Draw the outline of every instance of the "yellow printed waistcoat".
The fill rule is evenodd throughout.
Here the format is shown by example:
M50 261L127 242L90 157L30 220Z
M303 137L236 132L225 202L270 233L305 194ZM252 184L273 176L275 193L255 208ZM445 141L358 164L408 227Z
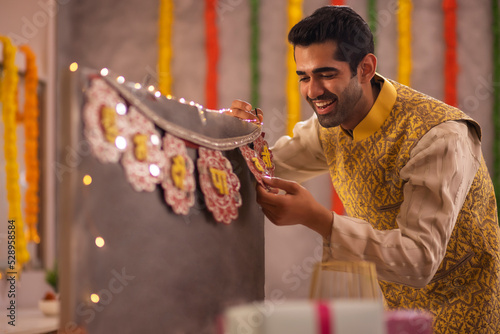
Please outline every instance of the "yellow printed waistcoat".
M476 174L459 215L447 247L445 256L436 274L426 287L420 289L384 281L379 282L389 308L404 308L428 310L434 315L434 333L500 333L500 257L499 249L500 239L494 190L483 158L480 167ZM479 129L477 123L459 110L402 85L392 82L397 92L397 98L392 111L379 130L367 138L356 142L339 127L320 129L321 140L329 166L333 184L345 208L347 215L368 221L376 230L387 230L398 228L396 220L403 197L404 182L398 174L408 161L412 148L432 127L449 120L467 120Z

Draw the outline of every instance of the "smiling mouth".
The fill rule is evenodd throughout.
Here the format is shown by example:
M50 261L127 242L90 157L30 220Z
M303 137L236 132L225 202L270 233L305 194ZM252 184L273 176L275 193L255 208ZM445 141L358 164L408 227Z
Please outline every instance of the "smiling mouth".
M333 99L331 100L313 101L314 104L316 108L317 112L321 114L329 112L328 108L334 104L337 100L335 99Z

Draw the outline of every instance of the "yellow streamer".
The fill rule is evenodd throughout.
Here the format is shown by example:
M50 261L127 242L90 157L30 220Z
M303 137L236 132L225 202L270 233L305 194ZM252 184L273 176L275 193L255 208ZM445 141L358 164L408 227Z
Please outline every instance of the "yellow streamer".
M287 58L287 81L286 85L287 97L287 107L288 111L287 124L287 134L291 137L293 134L293 128L296 123L300 121L300 94L298 88L298 82L296 73L296 69L294 57L293 46L288 43ZM302 0L288 0L288 31L302 18Z
M411 0L399 0L398 5L397 17L398 19L398 46L399 50L398 55L398 81L403 84L409 86L410 84L410 79L412 68L411 34L411 24L412 2Z
M172 94L171 60L173 55L172 46L172 29L174 17L174 9L173 0L160 0L159 19L158 48L158 69L159 73L158 77L159 83L158 83L160 92L164 95Z
M21 195L19 181L19 167L17 161L16 110L17 112L17 103L16 92L19 79L17 69L15 62L16 48L7 37L0 36L0 40L3 44L3 54L4 70L1 88L2 116L4 124L4 145L6 165L6 181L8 208L8 220L14 220L16 242L15 247L16 261L16 265L20 267L29 260L29 254L26 247L26 242L24 234L24 226L22 217L21 200Z

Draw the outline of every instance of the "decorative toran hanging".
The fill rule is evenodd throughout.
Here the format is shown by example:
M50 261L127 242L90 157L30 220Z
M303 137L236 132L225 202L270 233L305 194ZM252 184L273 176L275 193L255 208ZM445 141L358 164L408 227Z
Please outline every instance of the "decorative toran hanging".
M39 208L39 195L40 166L38 157L39 131L39 124L38 119L39 115L38 102L38 72L36 64L36 56L29 46L23 45L19 48L25 55L26 59L25 82L25 97L24 112L22 116L22 121L24 125L25 135L25 160L27 188L25 192L25 220L27 227L26 242L32 242L39 243L40 239L37 228Z
M398 30L398 80L401 84L409 86L412 68L412 62L411 58L412 54L411 47L411 28L412 0L398 0L397 22Z
M194 202L194 194L196 187L194 173L194 163L186 152L186 144L197 148L199 156L197 160L200 187L203 193L207 209L211 211L216 221L227 224L238 217L238 209L242 204L239 179L233 171L231 163L220 151L197 145L178 138L167 132L162 136L156 129L155 123L143 114L139 109L124 98L102 78L92 76L89 87L85 92L86 101L83 110L84 134L91 147L93 155L102 163L115 163L120 161L124 169L126 178L134 190L153 192L159 183L164 190L164 199L176 214L187 215ZM250 170L261 185L263 175L274 176L274 165L272 161L272 154L262 135L249 145L239 146ZM152 99L161 97L157 92L148 91ZM183 98L178 103L186 103Z
M218 80L218 73L217 69L219 53L218 31L216 21L216 10L217 0L205 0L205 4L206 48L207 60L206 83L206 107L212 109L216 109L218 102L217 92Z
M456 9L457 7L456 0L443 0L444 22L444 36L446 48L445 52L444 73L445 88L444 101L446 103L453 106L457 106L457 74L458 70L456 48L457 44L456 27Z
M16 123L17 99L18 72L15 63L16 48L8 37L0 36L0 40L3 44L3 77L1 85L2 117L4 124L4 150L6 165L6 180L8 211L8 220L14 220L16 245L15 246L16 264L20 267L29 260L29 254L26 247L26 242L24 232L24 226L21 205L21 194L19 180L19 166L17 162L17 146Z
M493 179L495 191L496 192L497 204L500 210L500 132L500 12L499 5L497 0L492 0L492 21L493 25L492 29L493 33L493 43L492 47L493 51L493 76L492 80L493 84L493 112L494 134L493 148L494 162L494 166Z
M172 85L171 62L173 56L172 43L172 36L174 16L174 9L173 0L160 0L159 14L158 47L158 69L159 73L158 78L158 88L161 93L165 95L172 94Z
M287 134L292 137L293 134L293 129L296 123L300 121L300 96L298 88L293 46L289 43L287 43L287 58L286 62L287 66L287 77L286 88L288 116L287 119ZM288 31L302 18L302 0L288 0Z

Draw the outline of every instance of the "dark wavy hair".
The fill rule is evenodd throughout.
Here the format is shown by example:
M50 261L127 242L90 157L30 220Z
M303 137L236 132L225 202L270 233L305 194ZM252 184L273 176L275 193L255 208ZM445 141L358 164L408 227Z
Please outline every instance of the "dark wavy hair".
M308 46L315 43L320 43L331 41L337 43L337 50L334 56L336 60L348 62L353 75L356 75L358 66L362 59L369 53L374 53L374 48L373 35L366 22L353 10L347 6L325 6L318 9L311 15L303 19L294 26L290 31L288 35L288 41L294 46Z

